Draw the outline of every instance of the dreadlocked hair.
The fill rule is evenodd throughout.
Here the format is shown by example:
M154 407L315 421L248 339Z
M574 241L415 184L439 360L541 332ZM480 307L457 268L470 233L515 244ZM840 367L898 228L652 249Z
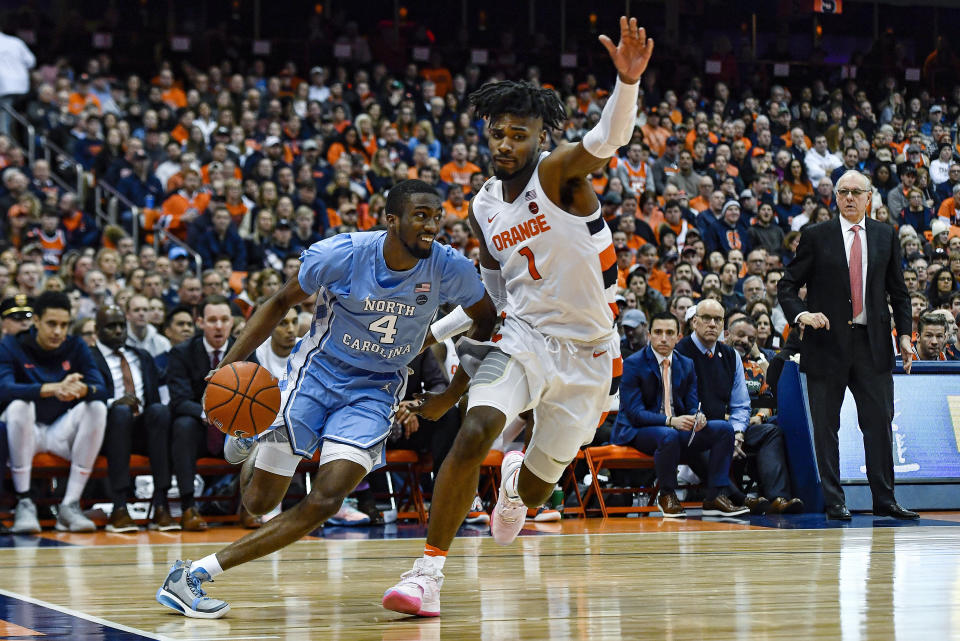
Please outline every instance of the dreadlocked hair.
M540 117L545 127L559 129L566 118L566 113L557 94L553 90L539 88L527 81L509 81L488 82L469 95L469 101L476 109L477 115L482 118L494 118L504 114L511 114L523 117Z

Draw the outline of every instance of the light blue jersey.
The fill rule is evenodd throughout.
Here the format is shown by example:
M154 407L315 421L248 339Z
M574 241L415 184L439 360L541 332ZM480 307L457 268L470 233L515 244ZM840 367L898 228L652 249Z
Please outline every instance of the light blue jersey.
M280 383L284 398L279 419L286 425L294 452L309 457L324 438L368 449L388 437L395 407L405 394L407 364L418 354L439 305L448 303L468 307L480 300L485 292L473 263L451 248L435 242L430 257L420 260L412 269L397 273L386 266L382 253L386 232L341 234L314 244L302 253L299 281L304 292L318 292L315 316L309 333L298 342L287 360L287 378Z

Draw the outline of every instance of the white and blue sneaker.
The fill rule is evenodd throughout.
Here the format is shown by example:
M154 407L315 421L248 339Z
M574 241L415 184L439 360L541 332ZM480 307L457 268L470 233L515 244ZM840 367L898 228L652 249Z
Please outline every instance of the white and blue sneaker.
M194 618L213 619L222 617L230 610L230 606L226 602L208 597L201 587L202 583L206 581L212 582L212 578L204 570L200 569L192 573L188 570L192 562L177 560L172 567L163 584L156 594L156 599L160 604L186 616Z
M229 463L235 465L245 462L250 455L256 445L256 441L255 437L242 438L233 436L227 436L224 443L224 459Z

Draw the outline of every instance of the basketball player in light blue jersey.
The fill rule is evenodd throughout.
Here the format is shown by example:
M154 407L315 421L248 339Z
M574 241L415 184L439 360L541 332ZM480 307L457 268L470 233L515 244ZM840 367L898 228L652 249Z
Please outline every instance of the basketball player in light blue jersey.
M344 499L369 472L383 464L385 443L399 402L404 396L408 363L435 339L428 330L439 304L463 305L474 324L472 339L489 340L497 315L473 264L453 249L434 242L443 214L440 198L434 189L420 180L406 180L389 191L386 207L387 231L343 234L318 242L303 252L299 273L257 310L219 367L246 359L266 339L292 306L319 292L311 331L298 342L288 359L286 378L281 381L281 411L271 430L259 439L241 474L244 506L253 514L262 515L281 502L299 462L320 448L319 468L310 493L298 505L265 523L264 527L196 562L177 560L156 596L160 603L191 618L220 618L230 609L227 603L207 596L200 586L225 570L286 547L315 529L339 510ZM423 395L419 411L439 415L454 405L467 388L468 375L461 370L443 393Z

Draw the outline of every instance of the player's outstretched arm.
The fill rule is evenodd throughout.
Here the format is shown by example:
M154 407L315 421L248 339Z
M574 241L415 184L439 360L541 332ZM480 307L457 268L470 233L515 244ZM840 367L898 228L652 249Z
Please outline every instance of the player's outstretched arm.
M607 160L615 154L618 149L629 142L633 132L636 115L639 81L648 64L654 50L654 40L646 36L645 29L637 25L636 18L621 16L620 21L620 41L615 45L609 36L600 35L599 40L607 50L619 74L614 90L603 109L600 120L595 127L585 135L582 142L574 144L563 144L556 149L542 162L541 179L546 177L559 186L574 178L583 178L592 171L605 165Z
M239 337L220 363L220 368L231 363L244 360L270 336L280 321L284 318L291 307L306 300L310 295L301 288L298 275L294 275L284 286L264 303L258 307L246 324Z

